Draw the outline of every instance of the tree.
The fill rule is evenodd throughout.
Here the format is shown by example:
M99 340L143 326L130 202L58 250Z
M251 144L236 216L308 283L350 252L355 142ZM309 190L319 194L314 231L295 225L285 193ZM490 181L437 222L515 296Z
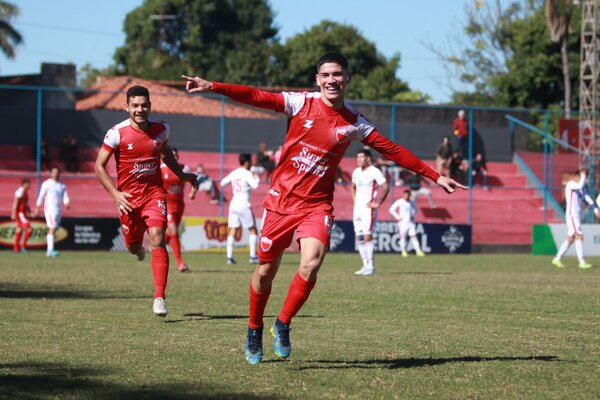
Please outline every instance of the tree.
M268 84L299 87L311 87L315 85L315 61L323 54L328 51L336 51L345 55L349 61L353 82L348 88L348 96L355 99L389 101L411 100L421 102L427 101L428 97L418 92L411 92L407 84L396 77L396 73L400 65L400 56L396 55L389 59L379 53L374 43L364 38L354 26L336 23L327 19L305 31L288 39L285 44L273 46L272 54L274 59L272 78Z
M14 29L10 23L10 20L19 15L19 9L14 5L4 1L0 1L0 48L7 58L13 59L15 56L15 47L21 43L23 39L19 32Z
M568 50L569 34L572 16L575 8L571 0L545 0L545 13L547 25L552 41L560 44L563 79L564 83L564 108L567 118L570 117L571 107L571 87L570 68Z
M117 50L114 57L120 73L152 79L172 79L184 73L204 75L212 79L258 85L265 85L269 61L270 47L276 39L277 30L273 26L273 16L267 0L150 0L127 15L124 26L127 37L125 45Z

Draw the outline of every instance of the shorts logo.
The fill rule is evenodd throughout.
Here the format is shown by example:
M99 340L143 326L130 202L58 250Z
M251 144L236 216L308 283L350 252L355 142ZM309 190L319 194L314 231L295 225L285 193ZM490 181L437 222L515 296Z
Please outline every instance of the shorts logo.
M266 237L261 237L260 242L260 244L262 251L267 252L271 249L272 244L272 240Z
M127 143L127 150L131 150L129 151L133 150L134 146L133 143L129 143L128 145Z
M124 234L127 235L129 234L129 227L126 225L122 225L122 229Z
M280 194L281 193L276 190L272 188L270 189L269 189L268 193L274 196L279 196Z

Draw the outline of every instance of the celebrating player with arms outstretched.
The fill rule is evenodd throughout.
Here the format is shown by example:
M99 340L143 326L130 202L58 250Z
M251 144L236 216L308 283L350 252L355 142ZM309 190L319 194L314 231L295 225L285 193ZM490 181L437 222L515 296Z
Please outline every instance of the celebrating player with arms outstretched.
M281 311L271 330L275 338L274 351L277 356L287 358L290 354L289 326L292 319L307 300L316 282L318 272L329 246L333 214L332 204L337 167L352 140L359 140L381 153L403 167L424 175L436 182L448 192L453 192L456 187L466 188L453 180L442 176L422 162L407 150L379 134L367 120L344 101L346 86L350 80L347 59L338 53L327 53L318 60L316 79L321 93L272 93L245 86L208 81L198 77L185 77L188 93L215 92L243 103L284 113L288 116L288 128L280 160L272 175L272 184L263 203L265 210L258 254L259 264L252 277L250 287L250 312L245 354L249 363L256 364L262 361L263 314L271 291L271 285L279 267L284 249L289 246L295 231L301 248L300 265L291 283Z
M164 235L167 221L166 212L167 197L161 177L160 165L162 153L164 162L181 180L190 182L196 187L196 176L182 171L168 144L169 134L169 126L163 122L148 121L151 106L149 92L144 86L133 86L127 90L126 108L129 118L110 129L106 135L96 161L96 174L100 182L113 198L118 208L120 220L126 245L130 252L137 255L140 262L146 255L142 244L144 232L148 232L152 255L151 265L155 287L153 309L155 315L165 317L168 313L165 301L165 291L168 273L168 254L165 246ZM115 185L106 169L107 163L114 153L118 169L118 186Z

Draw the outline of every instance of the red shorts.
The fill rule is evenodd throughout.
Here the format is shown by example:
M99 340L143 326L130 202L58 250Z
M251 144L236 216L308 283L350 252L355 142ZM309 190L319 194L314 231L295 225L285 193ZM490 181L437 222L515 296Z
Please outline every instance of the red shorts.
M126 245L138 244L142 244L144 234L150 227L159 227L165 230L167 221L166 214L166 196L154 196L141 205L135 208L127 214L122 213L120 216L120 221Z
M176 202L168 199L167 206L167 223L175 223L175 225L179 225L182 219L185 207L185 204L182 202Z
M330 213L321 211L311 213L293 214L280 214L273 211L265 210L263 218L263 223L260 240L259 239L258 257L263 262L272 262L278 259L286 248L290 245L295 231L297 231L297 238L298 242L303 238L314 238L318 240L328 247L330 242L331 230L333 223L333 217Z
M24 229L29 229L31 226L30 220L29 220L24 212L18 212L16 218L16 222L17 228Z

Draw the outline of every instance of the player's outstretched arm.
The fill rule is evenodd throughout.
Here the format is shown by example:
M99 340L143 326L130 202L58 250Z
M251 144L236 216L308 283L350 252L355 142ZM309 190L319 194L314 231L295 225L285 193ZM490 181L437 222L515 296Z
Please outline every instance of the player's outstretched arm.
M459 183L453 179L440 175L436 182L439 186L440 186L448 193L453 193L457 188L465 190L469 188Z
M199 77L191 77L183 75L181 76L186 82L186 91L189 93L201 93L210 92L212 89L212 82Z
M101 148L98 154L95 166L95 170L97 178L105 189L113 198L120 212L129 213L132 209L132 205L127 199L133 196L128 193L119 191L112 180L106 169L106 166L111 156L110 152L104 148Z

